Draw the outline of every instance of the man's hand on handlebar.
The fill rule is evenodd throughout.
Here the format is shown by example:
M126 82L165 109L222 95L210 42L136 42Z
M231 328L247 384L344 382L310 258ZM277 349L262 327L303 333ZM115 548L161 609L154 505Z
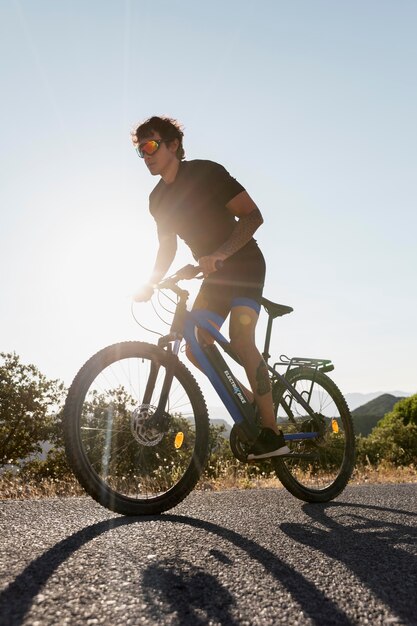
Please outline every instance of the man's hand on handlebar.
M213 255L204 256L198 259L198 264L205 277L221 268L223 264L223 262L227 257L223 254L211 254Z
M150 300L151 299L154 292L154 288L151 284L146 284L141 287L133 296L133 301L136 302L146 302Z
M223 265L223 261L226 257L222 255L213 254L208 256L202 257L198 260L199 266L188 265L178 270L176 274L163 280L158 284L153 285L149 283L142 286L133 296L133 301L138 303L142 302L146 302L151 299L155 289L168 288L172 289L172 285L176 285L179 280L184 280L191 279L202 273L205 277L206 276L220 269Z

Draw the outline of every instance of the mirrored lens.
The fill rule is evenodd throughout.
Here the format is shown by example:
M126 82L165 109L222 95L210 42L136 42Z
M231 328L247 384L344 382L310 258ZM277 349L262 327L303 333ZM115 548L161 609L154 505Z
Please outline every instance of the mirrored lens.
M160 142L156 140L151 140L139 146L138 151L139 155L143 158L145 154L150 155L154 154L158 149L160 145Z

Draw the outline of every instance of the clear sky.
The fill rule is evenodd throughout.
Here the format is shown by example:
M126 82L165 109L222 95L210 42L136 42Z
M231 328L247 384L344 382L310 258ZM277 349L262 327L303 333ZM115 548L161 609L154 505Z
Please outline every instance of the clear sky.
M0 351L16 351L24 362L33 362L49 377L70 382L79 367L93 352L117 340L153 338L132 322L129 295L145 281L152 266L157 243L154 225L147 208L148 194L156 183L130 145L130 128L152 114L165 114L179 119L185 127L186 158L206 158L222 163L246 188L262 210L265 222L257 238L268 262L266 297L294 307L294 313L277 322L273 353L332 358L336 367L333 377L344 392L417 391L417 276L417 3L413 0L260 0L251 3L240 0L152 0L0 0L1 99L0 185ZM140 305L135 313L152 326L151 305ZM177 267L192 259L184 248L180 248Z

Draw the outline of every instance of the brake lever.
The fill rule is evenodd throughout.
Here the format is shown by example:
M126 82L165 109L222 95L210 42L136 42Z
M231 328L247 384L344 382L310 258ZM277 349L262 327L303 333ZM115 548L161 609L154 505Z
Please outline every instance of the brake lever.
M176 280L188 280L194 278L200 273L201 273L201 269L197 266L190 264L189 264L178 270L175 276Z

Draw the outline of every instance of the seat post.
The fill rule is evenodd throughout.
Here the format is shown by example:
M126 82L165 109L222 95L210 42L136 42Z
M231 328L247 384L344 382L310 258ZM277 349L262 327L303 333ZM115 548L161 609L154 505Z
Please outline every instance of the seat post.
M273 317L272 315L268 314L268 321L265 339L264 349L262 355L266 363L268 363L268 361L271 355L269 354L269 350L272 331Z

